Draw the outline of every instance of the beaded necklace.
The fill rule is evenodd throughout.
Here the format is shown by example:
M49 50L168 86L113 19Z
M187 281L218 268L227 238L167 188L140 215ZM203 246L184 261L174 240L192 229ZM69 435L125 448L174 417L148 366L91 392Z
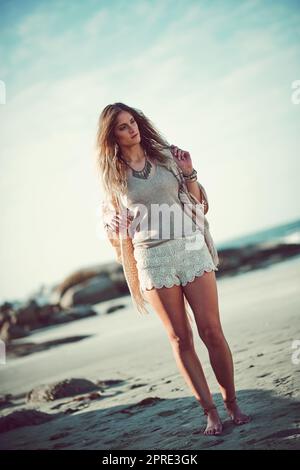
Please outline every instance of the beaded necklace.
M143 169L141 170L136 170L129 165L127 161L123 158L121 156L121 158L132 171L132 175L135 177L142 179L148 179L150 172L151 174L152 165L150 161L147 156L146 152L144 149L145 160L145 164Z

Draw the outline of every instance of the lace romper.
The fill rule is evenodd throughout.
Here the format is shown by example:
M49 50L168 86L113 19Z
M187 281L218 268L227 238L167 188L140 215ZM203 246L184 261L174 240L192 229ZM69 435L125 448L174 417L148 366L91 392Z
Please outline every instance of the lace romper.
M153 166L148 179L136 178L128 171L128 186L127 193L121 196L123 204L134 214L133 221L129 228L129 232L134 248L134 256L137 263L138 274L141 291L149 290L153 288L171 287L175 285L185 285L204 273L218 270L214 262L202 235L190 217L184 212L178 196L178 182L173 174L166 168L161 165L151 162ZM163 216L161 221L159 213Z

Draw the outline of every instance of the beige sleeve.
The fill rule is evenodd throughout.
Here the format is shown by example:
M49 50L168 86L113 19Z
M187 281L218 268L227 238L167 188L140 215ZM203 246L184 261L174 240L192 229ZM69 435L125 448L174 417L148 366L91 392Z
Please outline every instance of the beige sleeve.
M110 224L110 222L116 213L116 209L112 202L105 200L101 201L101 211L103 226L109 241L115 251L116 259L117 263L123 264L122 261L120 243L119 237Z

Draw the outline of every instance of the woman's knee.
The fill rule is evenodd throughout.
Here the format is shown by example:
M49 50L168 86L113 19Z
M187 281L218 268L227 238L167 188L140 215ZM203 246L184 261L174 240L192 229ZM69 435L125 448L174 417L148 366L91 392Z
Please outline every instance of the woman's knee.
M194 348L193 335L189 332L185 334L179 334L171 333L169 336L172 347L179 351L180 352L190 350Z
M201 338L206 345L206 346L214 348L219 346L223 344L225 340L223 331L222 330L221 326L217 325L210 325L203 328L202 329L199 333Z

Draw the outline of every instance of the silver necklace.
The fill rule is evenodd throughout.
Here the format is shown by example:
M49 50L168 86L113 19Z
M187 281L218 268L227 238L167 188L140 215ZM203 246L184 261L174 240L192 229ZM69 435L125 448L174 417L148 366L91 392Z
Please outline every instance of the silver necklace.
M148 177L151 171L152 167L152 165L146 154L146 152L144 149L145 160L145 164L143 169L141 170L136 170L129 165L126 160L121 157L122 159L126 164L132 171L132 175L137 178L144 179L148 179Z

